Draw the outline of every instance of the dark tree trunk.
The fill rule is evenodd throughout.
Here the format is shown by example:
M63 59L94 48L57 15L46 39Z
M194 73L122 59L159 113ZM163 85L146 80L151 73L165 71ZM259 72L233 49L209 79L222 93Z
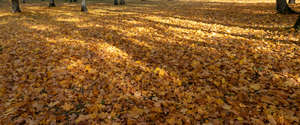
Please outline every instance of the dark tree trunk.
M289 4L295 4L295 0L289 0Z
M21 12L19 5L19 0L12 0L12 12L14 13Z
M296 30L300 30L300 15L299 15L297 20L294 26L294 27Z
M26 3L26 0L22 0L22 3Z
M55 7L56 5L55 6L55 1L54 0L50 0L49 5L49 7Z
M118 0L114 0L114 5L118 5Z
M77 0L73 0L73 2L77 2Z
M276 9L278 13L285 14L289 14L298 13L296 12L289 7L286 1L287 0L276 0Z
M81 7L81 11L83 12L87 12L88 11L86 5L86 0L82 0Z
M120 5L125 5L125 0L120 0Z

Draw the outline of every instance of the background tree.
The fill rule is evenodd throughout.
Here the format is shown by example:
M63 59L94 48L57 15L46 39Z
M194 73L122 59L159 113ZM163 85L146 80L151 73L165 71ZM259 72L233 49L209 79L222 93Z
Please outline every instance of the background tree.
M294 26L295 29L298 30L300 29L300 15L299 15L297 20Z
M289 4L295 4L295 0L289 0Z
M125 5L125 0L120 0L120 5Z
M81 11L83 12L87 12L86 1L87 0L82 0L81 7Z
M49 7L55 7L56 5L55 6L55 1L54 0L50 0L49 5Z
M22 3L26 3L26 0L22 0Z
M120 5L125 5L125 0L120 0ZM114 0L114 5L118 5L118 0Z
M12 12L14 13L21 12L19 5L19 0L12 0Z
M278 13L285 14L289 14L298 13L296 12L289 7L286 0L276 0L276 9Z

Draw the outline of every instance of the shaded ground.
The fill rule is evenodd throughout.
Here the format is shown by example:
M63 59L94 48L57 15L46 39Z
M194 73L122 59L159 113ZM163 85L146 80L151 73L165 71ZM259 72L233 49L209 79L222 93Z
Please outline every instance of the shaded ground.
M79 123L85 124L94 122L107 124L118 123L127 124L142 123L156 124L160 123L179 124L194 124L198 123L227 124L241 123L262 124L266 123L293 124L299 124L300 91L299 87L300 77L300 34L290 30L298 15L277 15L274 10L275 3L251 3L209 2L149 1L143 2L130 0L126 6L113 6L110 1L88 2L89 13L80 13L80 4L58 3L56 8L47 8L47 2L38 2L22 5L22 14L12 14L7 6L3 4L0 11L0 118L1 124L16 123L50 124L57 122L74 124ZM296 4L294 8L300 8Z

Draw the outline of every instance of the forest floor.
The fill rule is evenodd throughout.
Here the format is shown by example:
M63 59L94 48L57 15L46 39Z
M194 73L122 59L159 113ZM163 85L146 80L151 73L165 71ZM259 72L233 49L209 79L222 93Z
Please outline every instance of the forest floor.
M10 6L4 4L0 9L0 124L51 124L55 123L72 124L89 124L93 123L112 124L156 124L160 123L179 124L237 124L241 123L260 124L300 124L300 34L291 29L298 15L281 15L275 13L275 3L246 3L219 2L191 1L137 1L129 0L125 6L114 6L111 1L88 1L89 13L80 13L80 3L59 2L55 8L47 8L47 2L33 2L21 5L22 13L14 14L10 12ZM291 7L300 10L300 5L296 4Z

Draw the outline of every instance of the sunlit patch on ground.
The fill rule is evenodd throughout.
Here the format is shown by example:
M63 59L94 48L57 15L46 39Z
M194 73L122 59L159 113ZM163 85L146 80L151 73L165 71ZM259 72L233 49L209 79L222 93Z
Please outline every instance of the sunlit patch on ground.
M141 123L157 124L161 123L178 124L266 124L270 123L285 124L299 124L300 72L300 35L291 28L298 15L280 15L275 13L275 4L270 0L263 1L255 0L244 1L236 0L204 0L160 1L156 0L148 1L139 1L129 0L125 6L114 6L112 1L88 1L88 13L80 12L80 3L66 3L58 2L57 7L51 8L47 7L48 2L30 2L21 6L23 12L19 14L12 14L7 3L0 6L0 124L52 124L57 123L70 124L90 124L94 123L109 124L117 123L122 124ZM295 4L294 9L299 11L299 5Z

